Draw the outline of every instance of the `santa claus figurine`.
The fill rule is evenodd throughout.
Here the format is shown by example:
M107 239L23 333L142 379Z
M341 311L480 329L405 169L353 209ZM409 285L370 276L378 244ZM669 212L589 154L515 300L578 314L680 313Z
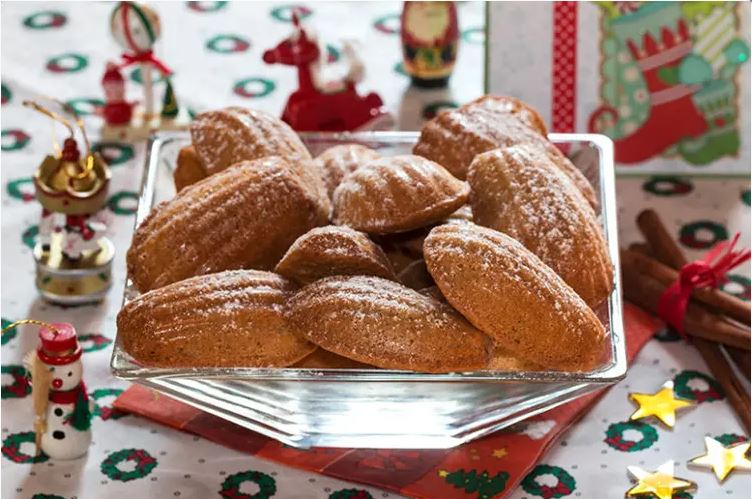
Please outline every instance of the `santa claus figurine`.
M108 125L115 126L127 125L131 121L133 110L133 103L125 101L125 81L117 65L113 63L109 62L101 82L104 90L105 98L105 103L102 109L102 113L105 120Z
M39 331L40 344L35 352L30 352L27 363L32 375L33 398L36 415L35 428L37 435L37 445L45 454L54 459L74 459L85 455L92 441L91 422L94 407L88 396L82 378L81 347L78 341L74 327L67 323L54 323L42 326Z

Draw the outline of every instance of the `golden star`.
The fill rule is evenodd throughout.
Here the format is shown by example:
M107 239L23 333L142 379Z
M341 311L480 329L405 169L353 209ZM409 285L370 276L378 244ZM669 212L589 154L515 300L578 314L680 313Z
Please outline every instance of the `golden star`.
M439 469L438 474L441 478L445 478L448 474L449 473L445 470L440 470Z
M650 473L641 468L634 466L627 466L628 471L637 479L638 483L625 493L627 497L643 496L647 494L651 494L658 499L671 499L675 492L689 491L693 490L696 486L693 482L674 477L674 461L670 460L661 465L655 472Z
M668 427L673 427L675 423L675 413L677 409L688 407L694 404L689 401L675 398L673 390L673 381L667 381L659 391L654 394L630 393L629 398L638 404L639 408L630 416L630 420L634 420L644 418L651 416L655 416Z
M741 443L733 444L727 447L711 437L705 437L706 454L697 457L690 460L690 463L699 466L712 468L718 479L723 482L730 472L743 469L750 470L752 466L752 462L745 456L750 447L750 443Z
M508 453L506 449L505 448L501 448L499 449L495 449L492 454L494 458L501 458L505 457Z

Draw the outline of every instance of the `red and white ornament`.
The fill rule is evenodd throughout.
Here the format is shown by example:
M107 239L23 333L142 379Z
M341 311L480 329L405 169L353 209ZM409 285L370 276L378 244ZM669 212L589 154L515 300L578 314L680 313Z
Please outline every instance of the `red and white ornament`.
M128 102L126 99L125 81L117 65L113 63L108 63L102 79L102 84L105 96L105 103L102 109L102 113L105 120L109 125L125 125L131 122L133 108L133 103Z
M94 408L93 402L89 400L83 380L82 351L74 327L67 323L52 323L52 327L44 326L39 330L40 343L35 353L36 358L32 362L39 364L31 369L33 374L43 368L48 372L44 380L50 384L43 388L48 390L48 401L44 417L44 428L40 442L41 450L53 459L74 459L85 455L92 441L91 418ZM32 385L34 390L38 389L37 381L32 376Z

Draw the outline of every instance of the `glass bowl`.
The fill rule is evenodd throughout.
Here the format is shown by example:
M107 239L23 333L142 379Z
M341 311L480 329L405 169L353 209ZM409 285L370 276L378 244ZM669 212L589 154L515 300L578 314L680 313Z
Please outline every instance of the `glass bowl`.
M270 368L156 368L140 366L123 349L117 337L110 364L113 374L156 390L217 416L295 447L321 446L375 448L449 448L480 437L620 380L627 371L619 275L616 271L614 290L598 313L608 332L608 354L600 366L589 372L538 371L534 372L499 372L485 371L442 374L428 374L394 370ZM591 134L551 134L549 138L565 152L593 184L600 202L599 214L613 264L619 269L612 142L606 136ZM172 174L179 149L191 143L189 135L184 132L155 135L148 148L136 220L137 227L156 204L175 195ZM331 146L344 143L359 143L375 149L384 155L408 154L419 135L414 132L365 132L361 133L311 133L300 135L314 155ZM128 279L124 294L124 303L139 294Z

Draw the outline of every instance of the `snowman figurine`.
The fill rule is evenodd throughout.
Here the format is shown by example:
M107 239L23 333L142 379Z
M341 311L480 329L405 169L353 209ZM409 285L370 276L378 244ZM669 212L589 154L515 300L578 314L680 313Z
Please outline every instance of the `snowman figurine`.
M88 396L82 377L83 370L81 360L82 349L78 341L74 327L67 323L54 323L40 328L39 333L40 343L35 353L31 352L29 362L32 375L32 386L34 391L40 390L47 392L46 404L37 404L38 395L34 395L37 419L34 429L42 434L38 441L42 451L53 459L75 459L85 455L92 441L91 422L94 407Z

